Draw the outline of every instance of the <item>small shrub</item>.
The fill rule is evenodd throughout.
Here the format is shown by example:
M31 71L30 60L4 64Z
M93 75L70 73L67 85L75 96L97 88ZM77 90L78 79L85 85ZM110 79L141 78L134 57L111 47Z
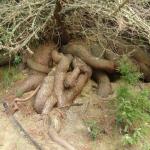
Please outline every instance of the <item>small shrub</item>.
M90 135L90 137L93 139L91 140L96 140L96 138L100 135L101 131L101 130L97 122L93 120L89 120L91 121L86 121L85 124L88 128Z
M134 85L140 80L138 79L142 77L142 74L138 72L138 70L134 64L133 66L133 63L127 58L129 57L123 56L123 58L119 61L119 65L118 70L121 74L122 75L122 79L127 83L133 85Z
M16 66L21 63L22 59L21 56L20 56L17 54L16 54L14 59L13 64Z
M120 61L119 71L121 72L123 80L125 81L124 84L119 87L117 91L116 104L116 122L120 129L121 129L121 133L124 135L123 138L123 144L131 144L129 145L136 144L140 139L144 138L143 137L146 133L145 131L149 128L148 124L150 123L150 105L149 96L150 92L146 90L136 91L134 90L133 86L139 83L139 79L141 76L139 72L127 61L127 58L122 58L124 59Z
M7 88L12 85L12 83L16 81L21 78L20 73L19 75L19 70L15 67L7 68L5 67L2 71L2 80L1 78L2 81L1 82L3 87L6 88Z

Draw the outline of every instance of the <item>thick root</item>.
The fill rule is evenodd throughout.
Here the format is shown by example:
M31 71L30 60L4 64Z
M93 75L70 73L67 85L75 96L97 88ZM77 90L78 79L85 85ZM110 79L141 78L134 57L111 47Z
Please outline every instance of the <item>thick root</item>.
M77 79L79 77L80 71L79 67L75 67L77 68L73 68L75 69L71 72L67 73L64 83L64 85L66 88L70 88L74 87Z
M25 102L29 100L37 93L40 88L40 84L33 92L34 93L31 93L28 97L24 98L15 98L14 101L15 103L20 102Z
M37 73L37 75L32 75L27 79L25 80L21 87L18 87L18 89L16 93L17 98L18 97L20 97L26 92L30 92L28 91L34 90L38 87L39 83L40 85L43 80L45 76L45 74L41 74Z
M51 60L51 54L52 50L58 49L57 48L56 44L55 44L52 42L48 42L47 44L41 45L35 50L34 49L35 52L32 59L37 63L42 65L47 66L49 65L49 61Z
M150 67L150 54L143 51L144 50L138 49L134 51L133 49L133 54L132 52L131 57L133 57L136 61L146 65Z
M75 148L70 144L58 135L58 134L52 126L51 128L50 126L49 131L48 133L52 140L62 146L67 150L75 150Z
M31 59L27 59L27 63L28 67L36 71L42 72L45 73L49 73L50 69L49 67L35 62Z
M97 69L101 69L106 71L109 72L113 72L115 69L115 64L111 61L104 59L100 59L96 57L92 56L84 45L78 42L70 42L68 45L64 46L62 51L65 53L70 54L72 54L74 56L78 56L80 58L86 63L90 66Z
M105 98L109 96L109 94L112 94L112 89L110 81L108 76L105 72L99 71L95 71L94 76L95 79L98 84L98 95L103 98Z
M72 56L70 55L66 55L60 54L55 51L55 54L56 52L59 59L56 59L60 61L59 62L57 66L55 77L54 87L54 91L58 101L57 105L60 107L63 106L63 102L65 101L64 90L64 82L66 75L67 71L69 70L69 66L70 66L72 60ZM57 60L54 58L53 58L53 59Z
M48 96L49 98L53 90L54 82L54 75L56 70L55 69L54 67L50 73L49 73L47 77L45 77L45 78L39 90L39 91L36 96L34 104L34 109L35 107L36 112L41 113L43 109L47 99L48 99Z
M78 79L75 86L71 89L65 91L65 94L66 98L64 103L64 107L71 105L75 99L81 92L83 88L87 82L89 78L89 75L87 74L81 74Z
M74 64L74 67L76 67L80 68L80 71L81 73L76 80L76 83L74 87L65 91L65 97L66 97L65 101L64 106L70 105L72 104L74 99L80 94L83 88L87 82L90 77L91 77L92 73L92 72L91 68L87 65L81 60L79 58L75 58L74 62L73 66Z
M49 114L49 112L51 112L53 108L56 104L57 103L57 99L55 95L54 94L53 92L52 95L47 99L43 109L42 112L42 114Z
M146 65L142 63L138 63L139 67L140 67L140 71L143 73L144 79L144 80L149 82L150 80L150 67L149 67Z

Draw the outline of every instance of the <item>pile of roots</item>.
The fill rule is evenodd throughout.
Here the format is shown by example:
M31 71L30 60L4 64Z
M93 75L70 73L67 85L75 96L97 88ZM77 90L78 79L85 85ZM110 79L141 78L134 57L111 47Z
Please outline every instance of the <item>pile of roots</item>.
M46 126L48 133L52 140L53 140L67 149L71 150L74 149L72 146L60 137L57 132L61 131L60 130L60 126L56 125L53 120L54 117L57 118L57 122L61 125L62 111L69 108L71 106L77 104L74 103L75 99L81 92L83 88L87 82L91 77L98 83L98 88L97 92L103 100L113 93L111 88L110 77L112 74L117 72L117 69L119 56L115 54L108 51L104 52L103 58L99 58L92 55L89 49L90 49L84 42L73 41L60 48L53 42L49 42L39 46L38 48L34 50L34 55L28 56L26 60L26 64L30 69L30 74L29 76L18 89L16 96L18 98L15 98L11 105L13 113L18 109L18 103L25 102L31 99L35 95L33 106L37 113L42 114L43 120ZM144 65L150 65L149 58L142 50L140 54L137 53L130 59L142 64L144 60ZM24 93L34 90L29 97L24 99L20 98ZM147 78L147 74L143 71L143 72ZM146 59L142 60L144 56Z
M27 52L31 55L25 58L23 62L30 68L30 75L18 89L15 100L12 103L12 111L16 111L18 108L18 103L28 101L31 97L36 96L33 105L36 112L42 114L49 135L53 140L67 149L71 150L75 149L74 147L60 137L59 137L58 133L60 129L53 121L53 117L57 118L58 122L61 122L62 111L72 105L75 105L74 100L80 93L87 82L92 77L98 84L98 94L104 99L113 93L110 81L112 75L117 73L118 62L125 54L142 74L145 81L150 81L150 61L149 46L150 48L149 37L150 32L149 25L149 13L150 5L147 0L141 2L124 0L124 1L117 0L113 1L107 0L108 1L89 0L88 2L84 0L67 1L63 0L45 0L31 1L23 0L18 1L2 0L0 7L3 11L0 12L0 19L1 23L0 28L0 50L4 50L0 54L0 65L6 64L10 61L9 56L19 52L21 55ZM34 90L29 97L24 99L20 98L24 93ZM38 46L34 50L31 45L36 45L37 40L44 44ZM146 17L142 17L144 13ZM82 41L80 43L77 39ZM5 52L8 52L6 56Z

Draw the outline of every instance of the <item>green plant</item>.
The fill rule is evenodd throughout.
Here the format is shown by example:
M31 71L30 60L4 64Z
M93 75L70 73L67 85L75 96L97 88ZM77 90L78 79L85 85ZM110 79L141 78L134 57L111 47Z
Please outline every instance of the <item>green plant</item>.
M6 66L2 71L2 81L1 82L3 87L6 88L12 85L12 83L21 78L21 77L17 68L15 67L7 68Z
M138 71L135 65L133 65L133 64L127 56L123 56L121 60L119 61L119 65L118 70L121 74L122 75L122 79L127 83L133 85L137 84L137 83L142 76L142 74L138 72Z
M143 144L143 150L150 150L150 144L146 142Z
M14 58L13 64L16 66L17 65L20 63L21 63L22 59L20 55L16 54Z
M125 136L123 136L123 144L131 144L129 145L135 144L141 139L142 139L145 134L145 130L149 128L150 127L146 124L149 124L150 120L150 106L149 95L149 91L145 90L137 91L132 87L137 84L138 84L139 80L140 74L130 63L127 58L122 58L124 59L120 61L120 64L119 69L125 82L124 83L124 84L119 87L116 94L117 94L116 101L116 120L117 125L121 129L121 133Z
M90 121L85 121L85 124L88 128L89 134L90 132L90 138L91 136L92 140L96 140L96 138L100 135L101 131L101 130L98 124L95 120L88 120Z

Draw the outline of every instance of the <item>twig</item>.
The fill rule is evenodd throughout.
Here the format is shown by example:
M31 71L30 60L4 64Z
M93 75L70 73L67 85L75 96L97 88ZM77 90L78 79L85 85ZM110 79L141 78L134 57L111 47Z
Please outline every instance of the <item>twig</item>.
M110 16L113 16L117 14L129 1L130 0L124 0L119 6Z

